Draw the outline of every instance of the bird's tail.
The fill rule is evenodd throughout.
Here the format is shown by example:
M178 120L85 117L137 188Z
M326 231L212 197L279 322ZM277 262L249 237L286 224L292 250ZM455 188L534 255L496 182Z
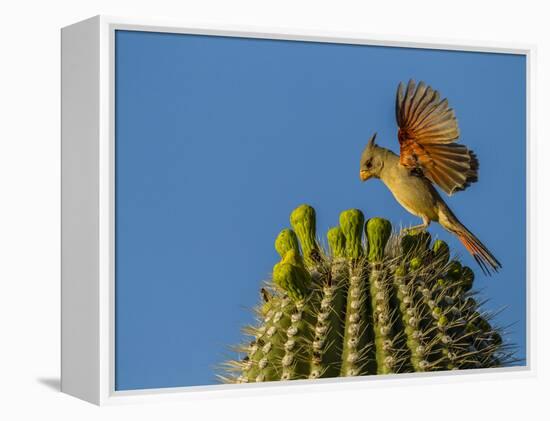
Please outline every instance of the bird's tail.
M492 271L497 272L502 266L500 262L496 258L480 240L462 224L458 222L451 230L459 239L468 251L474 258L485 274L490 276Z

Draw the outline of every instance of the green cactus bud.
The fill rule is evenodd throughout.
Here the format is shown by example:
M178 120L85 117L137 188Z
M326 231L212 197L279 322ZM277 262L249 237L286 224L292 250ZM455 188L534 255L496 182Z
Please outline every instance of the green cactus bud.
M449 268L447 272L446 277L450 280L454 282L459 280L462 274L462 265L457 260L450 262Z
M432 249L435 255L435 258L440 261L440 263L444 264L447 263L450 257L450 252L449 247L446 242L445 242L441 240L436 240L433 245Z
M282 263L287 263L301 268L305 270L305 266L302 257L297 250L293 249L291 249L287 251L287 252L284 256L281 262Z
M466 266L465 265L462 269L461 280L461 286L464 291L468 291L472 288L475 275L472 269Z
M340 227L332 227L327 233L327 237L330 248L334 257L345 257L345 252L346 252L345 248L346 240L344 235Z
M442 314L442 309L439 307L434 307L432 311L432 316L433 314L434 318L439 318Z
M316 216L314 208L306 204L303 204L293 210L290 216L290 222L299 239L306 262L309 265L314 264L318 253L316 239Z
M436 280L436 285L441 288L443 288L449 283L444 279L440 278Z
M293 249L299 252L299 246L297 237L294 231L288 228L282 230L277 237L275 241L275 248L279 255L283 258L289 250Z
M364 220L363 213L357 209L350 209L341 213L339 219L341 228L346 240L345 242L346 246L346 256L349 258L356 259L362 256L363 252L362 244L361 243Z
M419 257L414 257L414 258L410 260L410 268L413 270L417 270L421 268L423 261L423 259Z
M288 296L295 302L302 300L306 297L311 282L311 278L308 272L302 267L294 265L283 260L283 261L276 264L273 269L273 281L277 286L287 293ZM293 253L293 249L286 254Z
M443 315L439 317L438 322L438 326L443 327L444 327L448 324L448 320L446 316L444 315Z
M399 265L395 270L394 275L400 277L404 276L407 274L407 270L405 266L406 265Z
M388 220L381 218L372 218L367 221L365 228L369 246L368 258L370 262L381 262L384 256L384 251L391 234L392 228L391 224Z

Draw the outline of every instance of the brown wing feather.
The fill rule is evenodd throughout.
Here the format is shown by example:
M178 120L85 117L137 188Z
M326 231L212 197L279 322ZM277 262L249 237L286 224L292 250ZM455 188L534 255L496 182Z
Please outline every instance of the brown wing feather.
M459 190L463 190L477 180L479 164L475 154L465 146L455 143L460 135L457 120L453 109L449 107L447 99L441 100L438 92L421 81L417 86L414 81L410 79L405 91L402 82L398 86L396 98L396 119L399 127L398 136L400 147L400 163L416 172L420 172L450 195Z

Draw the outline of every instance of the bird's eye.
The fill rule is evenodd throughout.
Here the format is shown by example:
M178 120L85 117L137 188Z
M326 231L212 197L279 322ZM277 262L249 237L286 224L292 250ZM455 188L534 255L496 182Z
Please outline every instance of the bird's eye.
M372 160L368 160L366 163L366 167L369 168L373 167L372 166Z

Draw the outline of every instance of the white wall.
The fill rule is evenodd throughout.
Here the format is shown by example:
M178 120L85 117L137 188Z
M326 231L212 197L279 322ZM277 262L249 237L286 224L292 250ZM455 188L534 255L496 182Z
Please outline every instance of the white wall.
M481 419L541 419L548 415L549 365L543 357L550 354L548 346L549 306L545 305L545 297L550 297L547 277L543 267L549 251L542 239L549 234L545 216L550 215L547 196L549 177L550 144L549 119L550 32L542 1L388 1L219 0L162 0L30 1L2 2L0 32L0 194L0 419L10 420L29 419L123 419L141 420L230 418L271 420L283 417L287 419L381 419L426 419L443 417L448 420ZM467 376L460 383L406 387L388 385L375 389L210 401L198 401L193 403L97 408L56 392L59 373L60 217L60 144L59 139L60 35L58 28L99 13L117 15L154 17L201 23L228 23L371 33L452 39L534 43L538 45L533 133L535 174L534 205L537 217L533 222L534 274L537 325L533 333L538 373L536 377L517 380L476 382L476 376Z

